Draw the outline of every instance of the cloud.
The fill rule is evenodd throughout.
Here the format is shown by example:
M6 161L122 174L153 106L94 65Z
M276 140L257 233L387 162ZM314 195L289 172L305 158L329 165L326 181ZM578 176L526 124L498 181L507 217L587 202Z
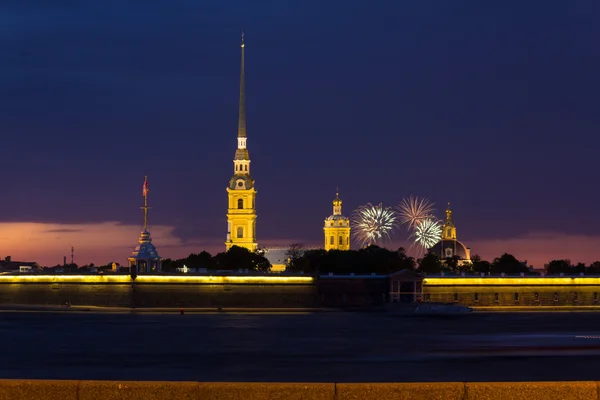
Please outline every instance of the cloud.
M103 264L112 261L124 263L136 245L140 232L140 225L130 225L113 222L74 224L41 223L33 222L20 222L16 223L0 223L0 248L4 250L4 256L11 255L13 259L21 261L36 261L43 265L53 265L62 263L64 255L70 260L71 245L75 250L75 262L81 265L89 263ZM159 253L164 257L178 257L199 251L200 242L185 242L173 234L174 227L170 226L157 225L152 227L151 232L153 241L157 246ZM161 249L170 251L163 253Z

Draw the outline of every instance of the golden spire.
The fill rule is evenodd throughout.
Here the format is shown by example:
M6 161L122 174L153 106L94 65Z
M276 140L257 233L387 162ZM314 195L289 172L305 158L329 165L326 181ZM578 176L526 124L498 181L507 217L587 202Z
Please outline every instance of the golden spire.
M148 223L148 210L151 208L148 205L147 198L149 190L148 185L148 176L145 176L143 187L144 206L140 208L144 211L144 220L143 231L147 231Z
M241 61L240 84L239 112L238 129L238 138L246 138L246 120L245 97L245 84L244 61L244 50L245 46L244 39L244 33L242 29L241 40Z
M452 211L450 207L450 202L448 202L448 205L446 211L446 224L451 225L453 225L452 216Z

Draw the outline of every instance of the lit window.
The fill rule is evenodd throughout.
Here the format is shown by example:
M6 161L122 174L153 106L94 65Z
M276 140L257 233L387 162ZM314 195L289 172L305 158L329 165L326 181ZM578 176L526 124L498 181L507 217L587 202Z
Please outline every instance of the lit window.
M243 238L243 227L238 227L237 230L237 237L239 238Z

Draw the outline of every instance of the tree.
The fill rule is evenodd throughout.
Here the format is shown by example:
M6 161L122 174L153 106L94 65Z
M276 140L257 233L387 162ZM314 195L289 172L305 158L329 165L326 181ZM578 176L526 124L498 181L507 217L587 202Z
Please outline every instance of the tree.
M548 274L571 273L572 266L570 260L561 259L563 260L553 260L549 262L549 263L545 265L545 269Z
M453 256L444 258L444 262L445 266L451 271L456 273L459 269L459 265L460 257L456 255Z
M481 273L490 274L492 271L492 265L490 262L480 259L482 258L478 255L474 255L471 259L472 263L472 268L473 272L477 273Z
M270 263L260 252L250 252L248 249L237 246L233 246L225 252L219 253L213 258L216 268L223 270L230 270L245 269L253 271L258 271L267 272L271 267Z
M512 274L524 272L529 272L529 270L526 265L525 265L518 260L512 255L505 253L499 257L494 259L492 263L492 272L497 273L503 273Z
M428 252L423 258L419 260L419 271L423 273L431 274L436 273L440 273L443 269L442 263L438 257L432 252Z
M289 247L285 254L287 261L287 269L291 269L292 264L294 264L302 256L304 252L303 247L304 249L304 245L299 243L294 243L289 246Z
M592 263L591 263L587 269L586 272L590 274L600 274L600 261L596 261Z

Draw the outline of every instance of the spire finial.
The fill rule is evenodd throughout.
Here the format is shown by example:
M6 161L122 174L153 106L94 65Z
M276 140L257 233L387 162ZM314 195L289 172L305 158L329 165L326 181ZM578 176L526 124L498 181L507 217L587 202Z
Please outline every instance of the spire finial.
M245 98L245 84L244 61L244 50L245 46L244 39L244 33L242 29L241 40L241 60L240 83L240 90L239 107L238 130L238 138L242 137L245 138L246 136L246 121Z

